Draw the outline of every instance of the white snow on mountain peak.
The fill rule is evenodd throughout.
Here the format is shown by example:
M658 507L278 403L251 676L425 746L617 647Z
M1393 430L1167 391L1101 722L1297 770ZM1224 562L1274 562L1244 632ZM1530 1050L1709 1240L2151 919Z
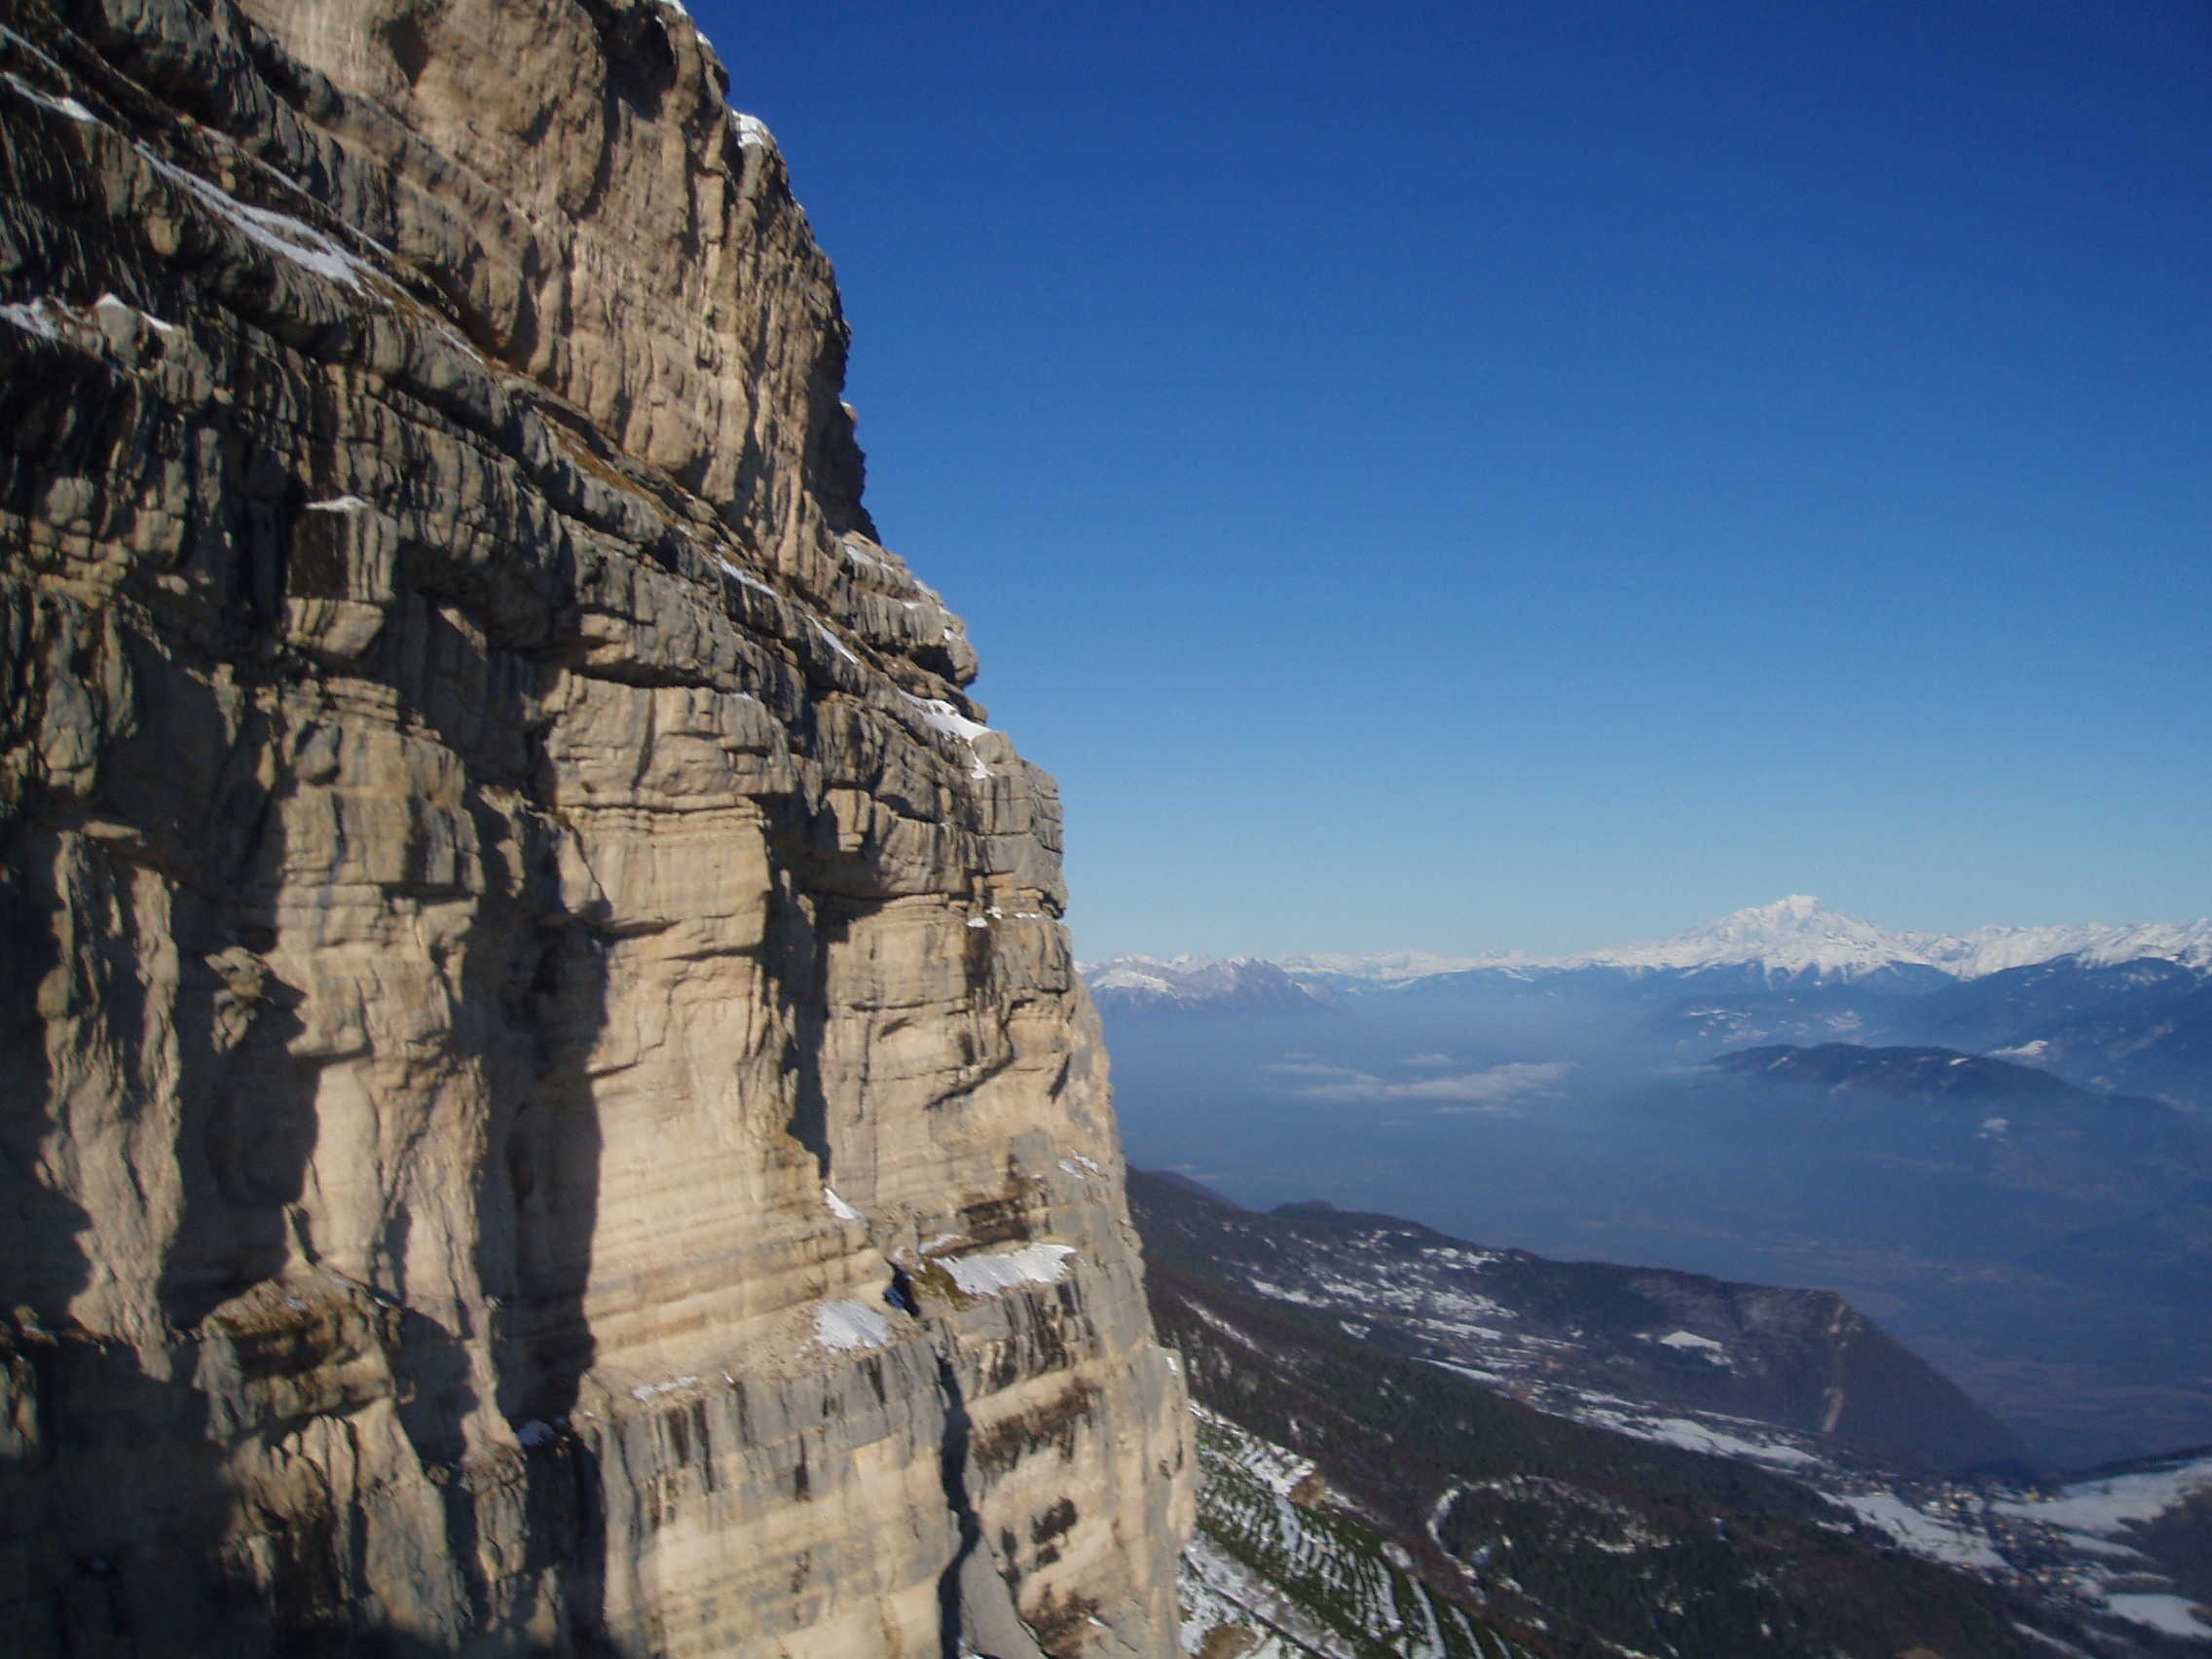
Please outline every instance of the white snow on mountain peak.
M1122 956L1101 962L1078 962L1077 967L1094 993L1117 993L1116 1000L1125 1006L1196 1006L1228 1002L1288 1006L1314 1003L1314 997L1276 963L1254 957L1221 959L1185 953L1166 959L1138 955Z
M1369 954L1324 953L1273 957L1275 964L1293 975L1326 976L1384 982L1400 981L1481 967L1510 966L1526 960L1515 953L1496 953L1475 956L1442 954L1407 949Z
M1983 926L1962 936L1887 929L1824 907L1815 897L1794 894L1769 904L1751 906L1661 940L1550 961L1543 966L1690 969L1726 966L1760 966L1771 972L1848 977L1900 966L1927 966L1963 979L2069 956L2099 966L2146 958L2163 958L2196 969L2212 968L2212 917L2187 923L2049 925L2026 927Z
M2086 924L2009 928L1993 926L1980 927L1958 939L1943 940L1956 951L1937 960L1937 965L1965 978L2072 955L2090 965L2103 966L2150 958L2170 960L2192 968L2212 968L2212 916L2186 923Z
M1782 974L1807 973L1848 977L1901 965L1936 966L1932 950L1942 941L1931 935L1887 931L1865 921L1825 908L1816 897L1793 894L1771 903L1748 907L1658 940L1640 942L1557 961L1546 966L1678 970L1751 965Z
M1261 968L1273 968L1299 981L1363 981L1388 987L1466 970L1570 970L1677 971L1751 967L1773 975L1850 978L1899 968L1926 968L1964 979L2071 956L2091 967L2160 958L2201 972L2212 971L2212 917L2178 923L1982 926L1960 936L1887 928L1830 909L1811 895L1792 894L1768 903L1750 906L1665 938L1567 956L1540 957L1512 952L1451 956L1407 949L1368 955L1328 953L1225 960L1185 955L1161 961L1137 955L1081 967L1093 986L1206 997Z

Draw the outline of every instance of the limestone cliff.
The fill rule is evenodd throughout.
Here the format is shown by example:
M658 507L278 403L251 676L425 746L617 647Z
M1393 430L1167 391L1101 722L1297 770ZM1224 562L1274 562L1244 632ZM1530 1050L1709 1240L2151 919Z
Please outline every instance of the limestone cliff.
M1056 795L963 694L975 665L958 620L875 539L841 382L845 333L833 285L765 130L725 108L726 75L681 10L652 0L0 0L0 1615L20 1653L326 1651L1160 1657L1173 1648L1172 1560L1190 1509L1183 1389L1145 1314L1096 1028L1061 927Z

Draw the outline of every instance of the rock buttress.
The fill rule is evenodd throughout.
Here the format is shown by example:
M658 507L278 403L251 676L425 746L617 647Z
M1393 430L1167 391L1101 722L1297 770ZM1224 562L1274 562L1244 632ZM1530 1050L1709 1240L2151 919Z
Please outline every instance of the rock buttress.
M875 539L841 386L845 334L831 278L764 131L725 109L723 70L682 14L653 0L15 0L0 49L0 1615L23 1654L229 1650L798 1655L1165 1655L1173 1649L1172 1560L1190 1516L1183 1389L1144 1312L1096 1023L1069 960L1054 791L964 695L975 665L958 620Z

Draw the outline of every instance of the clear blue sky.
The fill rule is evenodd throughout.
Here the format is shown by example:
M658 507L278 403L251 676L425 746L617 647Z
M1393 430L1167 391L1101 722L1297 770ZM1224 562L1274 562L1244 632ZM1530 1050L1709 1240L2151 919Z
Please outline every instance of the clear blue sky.
M1079 950L1570 949L1654 934L1798 890L1891 926L2183 918L2212 908L2212 5L2187 0L1349 6L693 5L732 72L732 99L775 129L846 298L872 507L887 538L970 619L992 719L1063 783Z

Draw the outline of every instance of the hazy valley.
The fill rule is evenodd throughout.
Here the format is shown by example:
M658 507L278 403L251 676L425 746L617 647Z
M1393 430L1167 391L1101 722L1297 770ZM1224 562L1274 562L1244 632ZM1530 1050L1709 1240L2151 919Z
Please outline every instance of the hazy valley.
M1313 1198L1418 1219L1486 1244L1840 1291L1991 1407L2051 1463L2082 1465L2212 1440L2212 1325L2200 1304L2212 1252L2212 1151L2198 1053L2211 1033L2203 924L2150 940L2174 955L2132 957L2144 939L2011 940L2009 950L2072 946L2051 959L1999 967L2008 941L1983 941L1981 972L1963 977L1930 963L1941 950L1803 905L1768 905L1621 961L1502 965L1362 979L1342 965L1094 964L1088 972L1109 1023L1124 1132L1134 1162L1184 1171L1256 1206Z

